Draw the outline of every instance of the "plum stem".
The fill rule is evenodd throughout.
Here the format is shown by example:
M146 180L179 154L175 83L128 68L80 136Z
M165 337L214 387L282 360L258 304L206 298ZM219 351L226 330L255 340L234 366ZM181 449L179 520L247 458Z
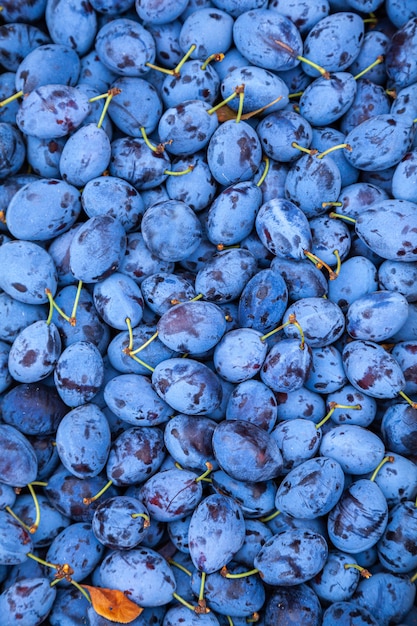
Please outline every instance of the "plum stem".
M393 456L390 455L386 455L381 461L375 469L370 479L372 482L376 480L375 479L378 473L383 466L384 465L388 462L393 463L395 460Z
M367 73L369 71L384 61L384 57L381 55L379 55L376 60L356 75L354 77L355 80L357 80Z
M211 61L222 62L225 56L224 53L213 53L205 60L201 66L201 70L205 70L210 63Z
M326 423L331 416L337 408L344 409L360 410L363 407L359 404L353 405L343 405L333 401L334 402L329 402L329 410L328 412L321 421L317 423L315 427L317 430Z
M367 569L363 567L356 563L345 563L344 566L345 569L349 569L352 568L358 570L363 578L369 579L372 575Z
M261 187L268 173L270 165L270 160L267 156L263 156L263 160L265 164L264 169L261 176L259 180L256 184L257 187Z
M193 573L184 566L176 561L172 559L169 559L168 562L171 565L178 568L189 576L191 577Z
M76 314L78 306L82 287L83 283L80 279L77 286L77 290L74 302L73 307L69 321L71 325L71 326L75 327L76 323Z
M6 106L8 104L12 102L25 94L24 93L21 89L20 91L19 91L0 102L0 107Z
M284 49L293 57L300 61L305 63L318 71L324 78L329 79L330 77L330 73L322 67L317 64L311 60L307 58L300 55L297 55L293 48L292 48L287 44L279 40L275 40L275 43Z
M109 480L100 491L98 491L95 495L90 497L85 497L82 502L86 505L90 505L91 503L95 501L99 498L110 488L114 481L110 480Z
M267 516L260 518L260 521L264 523L271 521L280 514L281 514L281 511L277 509L274 512Z

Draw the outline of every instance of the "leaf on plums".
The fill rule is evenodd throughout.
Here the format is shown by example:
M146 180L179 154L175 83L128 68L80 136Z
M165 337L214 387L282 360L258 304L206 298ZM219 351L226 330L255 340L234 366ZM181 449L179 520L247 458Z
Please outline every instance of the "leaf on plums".
M86 585L81 586L88 591L94 610L100 615L111 621L120 623L127 624L133 621L142 613L143 609L138 605L129 599L122 591L111 589L95 587Z

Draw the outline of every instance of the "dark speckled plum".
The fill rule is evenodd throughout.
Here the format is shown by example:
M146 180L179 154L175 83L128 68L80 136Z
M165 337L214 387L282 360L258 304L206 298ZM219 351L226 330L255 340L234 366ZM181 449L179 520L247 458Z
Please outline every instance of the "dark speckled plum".
M75 573L71 575L75 581L81 581L92 572L99 563L104 553L104 547L96 538L89 522L75 522L63 529L54 539L47 551L46 558L50 563L70 563ZM49 572L53 575L53 569L49 569L48 574ZM70 584L63 581L64 585Z
M353 302L349 307L346 316L346 329L350 336L356 339L370 340L376 342L381 342L387 340L399 330L407 320L408 312L408 303L404 295L394 291L380 290L362 296Z
M15 487L22 487L35 480L38 468L38 461L33 447L27 438L16 427L6 424L0 424L1 444L0 478L2 483Z
M8 206L6 216L8 229L16 239L20 239L36 241L45 241L50 240L67 231L76 221L81 211L80 192L73 186L62 180L51 178L43 178L32 182L20 189L13 197Z
M54 323L47 324L45 320L41 320L29 325L20 332L15 339L10 350L8 358L8 363L9 371L15 380L24 383L32 383L37 382L49 376L53 371L58 361L61 351L61 340L58 329Z
M62 137L75 130L83 121L90 112L90 106L87 96L75 87L57 84L47 84L39 87L31 92L23 101L16 116L16 123L18 127L24 134L32 135L41 139Z
M289 306L283 318L283 324L290 320L290 314L294 314L304 333L305 339L311 348L328 346L341 337L345 328L345 321L344 316L339 306L326 298L311 297L309 298L302 298ZM300 339L300 332L294 324L290 324L283 329L285 333L288 337Z
M61 354L54 370L54 380L58 393L65 404L70 407L74 407L79 406L93 399L100 389L104 378L104 367L102 357L97 347L92 343L88 341L76 341L68 346Z
M166 143L166 150L170 153L176 155L190 155L206 147L219 124L217 115L209 113L211 106L210 104L198 99L189 99L174 106L166 109L160 117L158 125L158 132L161 143Z
M218 424L213 434L213 450L221 468L234 479L253 482L265 481L279 476L283 466L282 456L275 440L269 433L256 425L244 420L224 420Z
M399 394L405 387L405 381L403 373L396 359L381 346L371 341L359 340L355 340L346 345L343 351L342 356L347 378L352 385L359 390L375 398L393 398Z
M219 306L211 302L198 300L193 302L183 302L173 306L162 315L157 324L158 338L167 346L173 350L178 352L194 354L202 353L215 347L226 331L227 324L224 313Z
M233 619L241 617L250 618L260 610L263 606L265 601L266 593L260 577L256 576L249 576L238 578L228 578L223 576L221 572L214 572L206 576L204 587L204 597L209 608L218 614L231 616ZM198 571L194 571L191 580L191 587L194 593L198 596L201 584L202 574ZM233 575L246 572L247 570L246 566L239 563L232 562L227 567L227 572Z
M142 482L148 478L160 467L165 455L165 451L162 432L159 429L137 426L129 428L120 434L113 443L109 455L106 470L108 478L116 485L129 485Z
M336 461L327 457L315 457L302 463L289 472L278 488L275 501L276 508L297 518L310 519L327 514L335 505L341 496L344 487L345 479L343 470L340 464Z
M261 142L256 132L247 122L243 121L227 120L220 125L212 135L207 148L207 161L213 176L220 184L227 185L251 179L260 166L262 158Z
M292 21L276 11L267 9L254 9L238 15L233 28L233 34L236 47L249 62L262 68L278 71L288 70L299 64L298 55L302 54L303 45L300 33ZM290 51L277 43L281 42L291 49ZM250 31L252 37L247 37Z
M24 624L41 624L46 620L54 602L56 597L56 587L51 587L50 582L47 578L39 577L23 578L23 579L13 583L4 590L0 597L0 610L5 624L19 623Z
M323 456L327 456L339 462L345 472L354 475L359 475L374 471L383 458L385 450L382 440L379 436L363 427L353 424L346 424L339 426L335 426L324 434L321 442L320 453Z
M145 521L149 514L146 508L141 501L136 498L127 496L117 496L102 500L95 510L92 522L92 529L95 536L98 541L105 546L114 550L131 549L138 545L142 540L146 534L147 528Z
M388 522L388 506L384 495L376 483L367 479L359 478L347 488L338 502L329 514L327 524L330 539L336 548L350 554L356 554L370 548L376 544L382 536Z
M261 206L255 220L255 227L259 237L264 246L271 252L279 258L299 260L305 259L304 250L311 250L312 242L312 236L307 217L303 211L291 201L283 198L272 198Z
M288 290L284 279L281 274L267 268L258 272L246 285L239 299L238 314L239 323L243 326L253 328L262 333L267 333L277 327L280 322L288 304Z
M377 572L368 579L361 580L353 597L353 601L373 615L379 626L387 626L393 623L401 623L413 606L416 593L415 586L408 576L395 575L389 572Z
M198 474L190 470L180 469L174 467L156 473L145 482L140 489L140 499L146 507L150 514L152 519L162 522L168 522L185 518L191 514L200 501L203 495L202 485L202 481L197 481Z
M99 574L102 585L108 588L117 589L128 594L130 599L143 607L154 607L166 605L171 601L176 588L175 578L170 565L166 559L153 549L145 547L140 547L125 551L113 551L106 555L99 567Z
M232 498L219 494L212 494L204 498L195 509L191 518L188 535L189 539L190 556L195 566L199 571L209 574L219 570L230 561L243 544L245 537L245 523L241 508Z
M158 395L174 409L179 412L195 415L210 413L219 407L222 399L222 388L218 378L207 365L196 360L188 358L178 358L174 357L163 361L156 366L152 376L152 383Z
M256 214L262 202L262 191L253 181L243 181L230 186L220 192L210 206L207 217L207 236L210 241L215 244L232 245L240 242L251 233L254 225Z
M131 19L118 17L103 25L98 32L95 41L95 45L98 56L104 65L117 74L124 76L142 76L149 71L147 63L154 63L156 50L154 38L140 23Z
M65 516L75 521L91 521L100 500L93 501L88 505L84 504L84 498L89 499L96 495L106 484L108 479L102 474L94 477L81 479L75 476L62 465L48 477L48 484L45 488L45 493L52 506ZM107 497L112 497L117 495L117 491L115 487L111 485L106 491Z
M234 248L233 247L218 252L211 257L197 273L195 283L195 288L197 293L202 293L207 300L222 304L235 299L240 296L247 282L255 275L257 267L256 257L249 250L242 248Z
M365 608L358 606L357 602L352 601L340 601L332 604L324 611L322 626L332 626L336 623L340 626L378 626L379 623L374 618Z
M328 555L327 542L323 536L315 532L304 529L292 529L276 534L264 544L254 560L254 564L259 570L264 582L271 585L288 586L298 585L311 579L321 570L325 563Z
M193 210L185 202L170 199L152 204L144 213L141 225L141 231L146 245L154 255L166 262L175 262L185 259L197 249L202 237L201 224ZM163 228L163 224L169 224L169 228Z
M344 149L345 158L355 167L367 171L379 171L387 169L398 164L407 152L411 148L415 131L413 123L408 119L395 114L382 114L372 116L358 125L346 135L346 143L351 147Z
M203 472L207 469L207 461L211 463L214 470L219 466L214 456L212 445L212 435L217 423L209 418L203 416L197 417L183 414L179 414L172 417L166 425L164 431L164 439L165 445L172 458L183 468L194 469Z
M108 215L99 215L86 220L77 232L71 242L69 249L71 271L77 279L89 283L94 283L102 280L117 271L126 250L126 233L120 221Z
M53 387L39 383L30 383L28 384L19 384L14 386L3 395L1 404L2 414L2 419L5 423L17 427L24 435L34 435L45 436L54 434L59 423L68 410Z
M303 386L309 375L312 365L312 352L310 347L306 343L302 349L298 338L291 338L282 340L272 346L265 359L260 373L262 381L275 392L291 392Z
M331 72L338 71L343 71L349 67L359 54L364 34L364 26L362 17L355 13L347 11L340 11L327 16L318 21L309 32L305 40L303 56ZM304 62L303 69L310 76L319 76L318 70Z
M417 528L417 508L413 501L405 501L398 504L391 510L387 526L384 533L377 546L379 559L384 568L394 573L411 573L417 567L417 549L413 538Z
M64 466L77 477L82 478L96 476L103 470L107 461L111 443L111 433L107 419L103 412L94 404L84 404L68 412L61 421L56 432L56 443L59 456Z
M415 57L415 52L417 41L417 17L413 16L394 34L391 40L391 44L387 52L386 59L386 70L389 77L395 84L398 90L409 86L416 82L417 78L417 65Z
M291 624L291 622L305 626L320 626L323 611L316 593L306 584L301 583L290 587L279 586L274 588L265 605L265 617L266 623L285 626Z
M119 177L125 180L131 184L138 190L143 190L150 189L159 185L168 177L165 171L170 169L171 164L165 150L161 152L157 152L152 150L148 147L143 139L134 137L120 137L114 140L111 145L111 158L109 166L109 171L112 176Z
M417 215L414 202L396 199L388 199L373 204L358 217L355 226L356 233L363 242L374 252L384 259L396 261L415 261L417 252Z

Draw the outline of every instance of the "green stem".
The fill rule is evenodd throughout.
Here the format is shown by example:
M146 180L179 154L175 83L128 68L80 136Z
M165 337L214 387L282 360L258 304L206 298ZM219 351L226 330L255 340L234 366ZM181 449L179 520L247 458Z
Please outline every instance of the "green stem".
M269 170L270 164L270 160L266 155L263 159L265 163L264 171L263 172L259 180L256 184L256 186L260 187L263 183L266 177Z
M172 559L169 559L168 561L171 566L172 564L175 568L176 567L191 577L193 573L184 566L176 561Z
M70 318L70 322L71 326L75 327L76 323L76 314L78 306L82 287L83 283L80 279L77 286L77 290L74 302L73 307Z
M393 463L395 460L393 456L390 455L386 455L381 461L375 469L370 479L372 482L376 480L375 479L380 469L388 462Z
M25 93L21 90L11 96L0 102L0 107L6 106L6 105L23 96L24 94Z
M205 70L211 61L221 62L224 58L224 53L213 53L205 60L201 67L201 70Z
M264 523L271 521L277 517L281 512L280 510L277 510L268 516L260 518L260 521Z

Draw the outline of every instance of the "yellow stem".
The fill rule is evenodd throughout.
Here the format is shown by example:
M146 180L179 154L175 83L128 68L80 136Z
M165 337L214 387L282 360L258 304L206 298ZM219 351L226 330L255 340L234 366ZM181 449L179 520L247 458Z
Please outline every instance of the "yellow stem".
M333 201L329 201L327 202L322 202L322 208L325 208L337 206L339 207L344 205L343 204L342 202Z
M31 531L31 527L30 527L17 516L10 507L10 506L7 505L5 508L6 511L22 526L30 533Z
M82 502L86 505L88 505L95 501L108 490L113 483L113 481L109 480L99 492L98 492L93 496L88 498L84 498Z
M11 96L7 98L0 102L0 107L6 106L8 104L12 102L20 97L24 95L24 92L21 90Z
M354 568L352 569L357 569L360 573L362 577L367 579L371 577L373 575L367 569L355 563L346 563L344 566L345 569Z
M145 63L145 64L148 68L153 69L162 73L173 76L176 75L175 70L171 69L163 68L165 67L158 66L149 62Z
M277 510L268 516L260 518L260 521L265 523L271 521L276 517L282 512L279 510Z
M374 471L370 479L372 481L374 481L380 469L388 462L393 463L395 459L394 458L393 456L389 455L383 458Z
M130 352L130 356L135 355L150 345L150 343L156 339L158 335L158 331L156 331L149 339L138 348Z
M169 169L164 170L164 174L166 175L173 176L181 176L190 173L192 170L193 172L194 167L193 165L189 165L187 168L187 169L179 171L167 170Z
M204 572L201 572L201 580L200 585L199 594L198 598L199 602L202 602L204 598L204 590L206 578L206 572L202 571Z
M342 143L333 146L321 153L317 156L318 159L322 159L325 156L335 151L340 149L345 148L349 151L353 151L350 145L346 143Z
M256 184L259 188L261 186L265 179L269 170L270 165L270 161L268 157L266 156L262 158L264 159L265 165L264 170L259 180Z
M243 88L240 92L239 90L239 104L236 119L236 123L238 123L240 122L243 110L244 98L244 90Z
M184 606L188 608L192 611L195 612L196 608L196 606L188 602L176 593L174 592L172 595L174 599L175 599L179 602Z
M318 269L320 269L324 266L326 268L329 274L329 280L333 280L337 278L337 275L331 267L326 263L314 254L309 251L305 250L304 249L304 253L307 258L315 264Z
M82 287L83 283L80 279L77 286L77 290L74 302L73 307L70 318L70 323L73 328L76 324L76 314L78 306Z
M50 305L48 317L46 321L47 325L51 323L53 315L53 309L55 309L58 313L60 315L67 321L71 323L70 319L56 303L54 300L50 290L46 287L45 292L46 294Z
M219 103L208 110L207 112L210 116L212 114L229 102L237 96L240 92L239 90L243 88L243 85L236 87L234 92L231 94L225 99Z
M330 212L329 215L330 218L335 218L342 219L346 221L348 221L352 223L356 223L356 219L345 215L334 212Z
M245 572L233 574L230 574L227 570L226 566L224 566L220 571L221 575L226 578L233 579L238 579L248 577L255 574L259 573L259 569L257 568L252 569Z
M311 155L317 154L318 151L314 149L309 149L304 147L297 143L298 142L293 141L291 144L292 148L296 148L302 152Z
M357 80L363 76L365 74L376 66L382 63L384 59L383 55L379 55L375 61L359 73L353 77L355 78L353 79Z
M131 354L133 347L133 334L131 322L130 318L127 317L125 320L126 323L128 328L129 338L129 343L127 347L123 350L126 354Z
M413 409L417 409L417 402L415 402L408 397L403 391L400 391L399 394Z
M337 249L333 251L333 254L336 256L337 262L335 273L338 277L340 272L341 266L341 260L340 255L338 250Z
M31 534L35 533L39 526L41 514L40 509L39 502L33 487L33 484L29 483L27 486L34 502L35 510L36 514L34 523L30 526L30 532Z
M203 474L196 478L196 482L198 482L206 479L207 476L211 473L213 469L213 466L208 460L205 464L207 468L207 469Z
M187 52L177 65L173 71L174 75L178 76L180 75L180 71L185 62L186 62L192 53L196 48L196 44L192 44Z
M201 66L201 70L205 70L211 61L221 62L224 58L224 53L213 53L207 58Z
M138 363L150 371L153 372L155 368L152 367L145 362L143 361L134 354L130 353L129 356Z
M184 566L176 561L172 559L169 559L168 561L171 566L172 564L175 568L176 567L191 577L193 573Z

